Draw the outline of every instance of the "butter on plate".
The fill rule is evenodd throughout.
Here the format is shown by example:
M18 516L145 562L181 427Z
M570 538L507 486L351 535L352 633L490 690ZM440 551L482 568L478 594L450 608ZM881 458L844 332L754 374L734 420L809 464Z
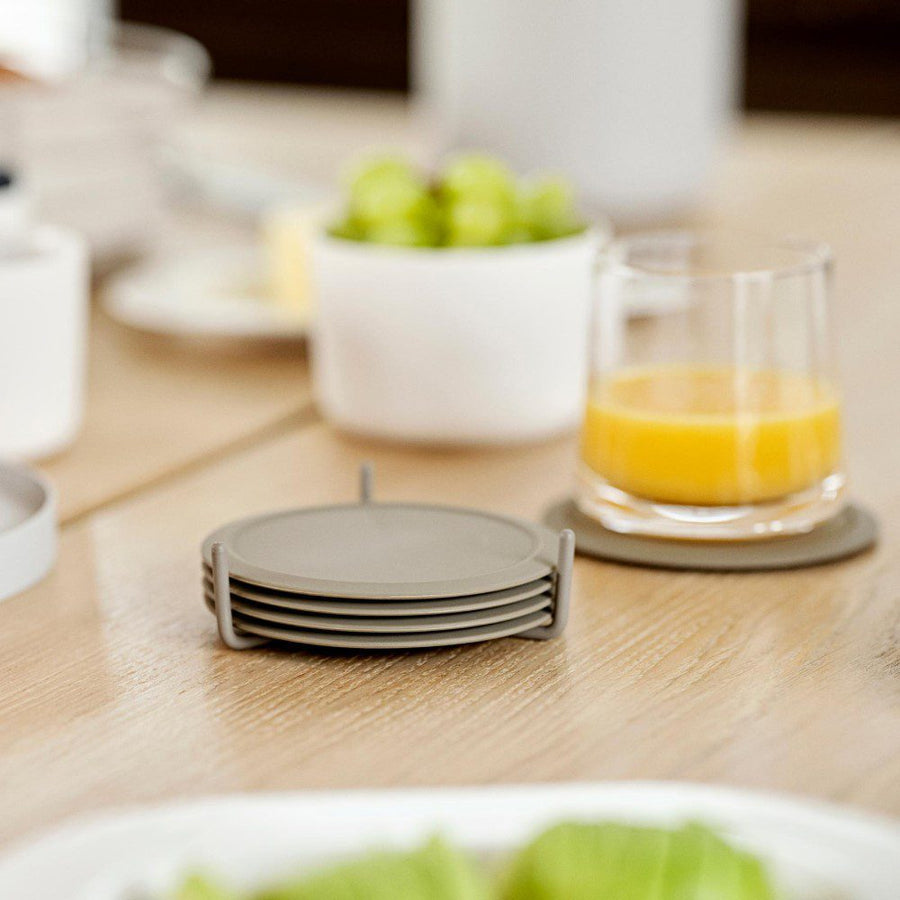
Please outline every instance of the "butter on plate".
M319 206L292 206L273 209L264 215L261 230L263 251L265 290L266 295L277 305L306 317L312 309L312 292L309 245L313 230L321 214Z

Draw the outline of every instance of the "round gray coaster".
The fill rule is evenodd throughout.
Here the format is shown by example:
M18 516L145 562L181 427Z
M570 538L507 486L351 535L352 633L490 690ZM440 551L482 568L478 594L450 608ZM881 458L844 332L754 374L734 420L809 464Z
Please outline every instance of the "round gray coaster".
M471 509L430 505L369 503L295 509L239 520L216 530L203 542L203 560L211 567L213 546L222 542L228 554L230 576L272 590L320 596L378 600L417 600L488 593L516 587L547 577L553 572L558 550L558 535L530 522Z
M581 554L612 561L643 566L684 570L711 571L752 571L786 569L812 566L847 558L872 547L878 539L878 524L874 517L858 505L849 505L837 516L806 534L751 541L694 541L665 539L621 534L609 530L579 510L570 498L554 503L544 514L544 523L554 529L572 528L576 536L576 551Z

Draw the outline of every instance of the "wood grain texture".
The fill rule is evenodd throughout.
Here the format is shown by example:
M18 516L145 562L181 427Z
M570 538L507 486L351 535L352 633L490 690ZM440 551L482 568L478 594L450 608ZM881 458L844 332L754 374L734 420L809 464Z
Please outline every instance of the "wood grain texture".
M132 333L97 311L92 320L86 419L81 434L71 448L40 466L59 489L61 521L67 522L179 470L200 464L209 458L298 425L311 406L305 348L301 344L275 345L252 344L245 348L175 342L157 336Z
M236 654L221 648L200 596L199 544L210 528L233 517L266 509L353 497L355 464L364 457L376 460L379 497L474 504L531 517L568 485L574 446L568 441L504 452L423 453L380 447L340 437L322 424L265 443L95 515L67 530L60 564L53 578L3 607L0 676L7 689L0 703L0 776L9 812L0 823L0 840L82 809L232 789L477 783L639 777L699 779L796 791L900 811L897 562L895 546L840 566L794 573L724 576L656 572L579 560L572 619L565 639L548 645L514 640L424 654L357 655L292 653L270 649Z
M360 460L375 460L378 497L476 505L531 517L570 486L575 446L570 438L532 447L485 451L426 451L378 445L341 435L311 418L272 432L294 374L279 362L199 361L109 333L109 366L98 372L84 443L56 464L69 510L83 510L64 531L60 563L47 581L0 606L0 843L72 815L106 806L221 791L272 788L454 784L634 777L688 779L793 791L900 814L900 482L895 475L900 426L897 403L900 259L900 128L875 125L761 118L738 132L698 220L762 230L801 231L833 242L839 258L839 339L848 404L848 445L854 493L882 517L883 541L873 554L822 569L742 576L660 572L578 560L572 621L564 639L548 644L510 640L422 654L355 655L223 650L201 601L199 544L208 531L229 519L272 508L352 498ZM145 416L116 423L128 393L109 383L123 368L146 395ZM116 469L118 446L130 448L129 468ZM211 454L197 435L217 433ZM243 429L237 439L227 431L238 418ZM83 482L103 489L85 496ZM228 421L215 419L229 405Z

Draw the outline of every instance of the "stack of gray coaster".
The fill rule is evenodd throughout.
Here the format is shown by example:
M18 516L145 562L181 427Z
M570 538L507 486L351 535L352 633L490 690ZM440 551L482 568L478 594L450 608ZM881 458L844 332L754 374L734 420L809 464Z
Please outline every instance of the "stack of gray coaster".
M534 523L470 509L430 505L377 503L371 500L371 472L364 468L360 503L298 509L240 520L214 531L203 544L203 594L208 607L216 616L221 639L232 649L246 649L270 641L309 646L363 650L420 649L478 642L511 636L549 640L565 628L570 598L574 537L570 531L556 533Z

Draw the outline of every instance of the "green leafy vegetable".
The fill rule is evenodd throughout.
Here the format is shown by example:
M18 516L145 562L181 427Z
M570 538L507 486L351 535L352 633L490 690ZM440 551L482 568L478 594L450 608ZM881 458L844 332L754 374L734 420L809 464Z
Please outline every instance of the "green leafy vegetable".
M731 846L710 829L693 823L673 830L608 823L564 823L546 830L511 859L497 885L491 886L483 873L466 856L438 838L413 851L378 852L271 886L256 893L237 895L200 876L189 876L170 900L775 900L775 893L765 866L755 857Z
M246 896L242 900L488 900L492 896L486 879L463 854L441 840L434 839L415 851L373 853L358 859L288 881ZM239 900L236 896L197 876L190 876L173 896L171 900Z
M374 853L355 861L339 865L320 873L259 893L254 900L488 900L489 891L486 883L464 855L436 838L417 851Z
M502 887L502 900L774 900L775 895L764 868L756 858L733 848L707 828L694 824L671 830L604 823L600 824L561 824L543 833L514 858Z

